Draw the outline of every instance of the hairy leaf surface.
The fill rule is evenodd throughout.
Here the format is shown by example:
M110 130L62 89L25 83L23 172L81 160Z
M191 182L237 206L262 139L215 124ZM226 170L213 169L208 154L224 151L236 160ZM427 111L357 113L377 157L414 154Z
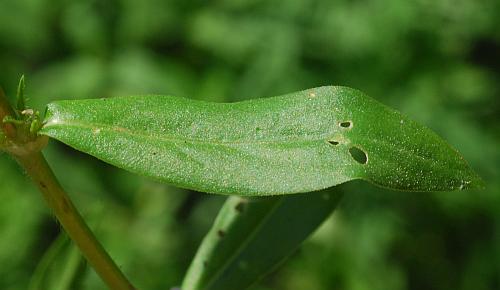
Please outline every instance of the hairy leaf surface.
M344 87L320 87L276 97L257 99L234 103L213 103L177 97L152 95L53 102L48 107L45 124L40 133L57 139L73 147L119 167L181 187L212 193L250 195L269 195L307 192L327 188L354 179L364 179L381 186L399 190L432 191L461 189L481 186L481 180L469 167L460 155L433 132L356 90Z

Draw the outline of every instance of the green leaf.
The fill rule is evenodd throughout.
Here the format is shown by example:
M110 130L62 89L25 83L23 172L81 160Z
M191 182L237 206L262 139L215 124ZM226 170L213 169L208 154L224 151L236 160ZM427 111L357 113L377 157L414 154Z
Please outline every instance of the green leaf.
M66 290L75 289L76 283L80 274L85 270L83 257L80 253L75 245L69 242L69 240L65 233L61 233L44 254L41 260L37 266L31 278L28 290L35 290L49 289L54 290Z
M277 97L257 99L234 103L213 103L169 96L138 96L56 102L49 104L45 124L40 133L57 139L73 147L119 167L181 187L212 193L250 195L268 195L298 193L323 189L354 179L364 179L381 186L400 190L429 191L450 190L481 187L482 181L469 167L461 156L435 133L356 90L344 87L320 87Z
M19 81L19 82L17 90L17 102L16 107L18 112L21 112L26 109L25 94L25 86L26 88L25 81L25 77L26 76L22 75Z
M204 239L186 275L181 290L231 290L238 289L243 290L257 282L280 264L283 260L294 252L297 248L331 213L337 205L342 196L338 189L334 189L290 196L262 197L255 198L229 197L217 217L213 226Z

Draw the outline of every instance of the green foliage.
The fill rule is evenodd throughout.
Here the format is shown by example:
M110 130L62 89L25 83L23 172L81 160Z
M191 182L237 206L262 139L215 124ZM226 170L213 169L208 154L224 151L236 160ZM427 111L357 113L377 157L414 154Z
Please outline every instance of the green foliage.
M378 185L395 189L421 191L449 190L480 187L482 182L453 149L431 131L355 90L342 87L321 87L277 97L227 104L219 104L165 96L145 96L73 101L60 101L49 105L41 133L59 140L75 148L119 167L178 186L205 192L244 195L269 195L307 192L330 187L354 179L366 179Z
M397 189L426 191L459 189L480 187L483 183L455 151L434 133L357 91L342 87L321 87L277 97L229 104L218 104L164 96L142 96L105 99L55 102L49 105L42 133L117 166L179 186L214 193L245 195L269 195L312 191L336 185L352 179L366 179L378 185ZM316 192L297 196L253 199L229 198L221 210L211 230L206 236L182 284L183 290L212 289L246 289L260 280L296 249L329 215L340 199L340 194Z
M194 290L198 289L213 290L246 289L260 280L286 258L294 252L299 246L331 213L340 201L342 194L339 189L289 196L285 196L262 198L252 198L232 197L228 198L218 215L211 229L203 241L186 275L182 286L182 290Z
M77 281L82 272L84 259L74 244L71 243L65 233L61 233L59 237L56 239L45 253L36 268L31 279L30 278L29 290L42 290L46 289L57 290L70 290L76 288Z
M25 81L25 77L26 76L22 75L19 81L17 92L17 104L16 108L18 113L19 113L23 112L26 108L25 91L25 86L26 88Z
M97 1L1 0L0 7L0 84L14 97L19 75L26 73L30 80L27 92L31 105L41 110L52 100L162 93L218 102L231 102L258 96L271 96L323 85L336 84L359 88L381 102L399 110L435 131L457 149L486 182L486 190L433 194L392 192L361 182L345 183L346 194L333 219L328 219L289 261L256 289L437 290L495 290L500 283L500 244L497 239L500 226L500 113L499 0L467 1L350 1L346 0L280 1L223 0L207 3L196 1L121 0ZM56 142L51 142L45 152L56 173L86 217L101 221L98 235L111 254L140 289L168 289L180 283L198 245L223 201L222 196L197 194L151 181L105 164ZM2 153L0 162L0 288L11 290L25 289L42 254L58 235L58 226L44 207L41 198L11 160ZM85 271L80 289L104 289L103 285L92 271Z

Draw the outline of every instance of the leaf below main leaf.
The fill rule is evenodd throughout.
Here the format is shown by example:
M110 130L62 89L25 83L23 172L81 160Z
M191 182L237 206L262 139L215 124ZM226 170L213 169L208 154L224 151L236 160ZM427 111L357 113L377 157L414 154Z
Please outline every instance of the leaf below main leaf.
M53 102L48 107L45 124L40 133L51 137L114 165L139 174L155 178L180 187L211 193L250 195L269 195L307 192L330 187L354 179L364 179L385 187L402 190L427 191L451 190L480 187L483 182L469 167L460 155L435 133L356 90L344 87L320 87L276 97L257 99L234 103L213 103L169 96L138 96Z
M337 188L289 196L259 197L255 198L233 196L229 197L219 213L211 229L205 237L197 252L186 275L182 286L182 290L223 290L246 289L260 280L273 270L297 249L300 245L332 212L338 204L343 194L338 187Z

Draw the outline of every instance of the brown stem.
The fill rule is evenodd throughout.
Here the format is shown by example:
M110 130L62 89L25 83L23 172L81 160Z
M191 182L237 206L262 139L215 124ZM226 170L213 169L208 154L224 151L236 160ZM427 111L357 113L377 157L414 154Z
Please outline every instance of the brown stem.
M0 90L0 128L9 142L9 147L3 149L12 154L23 167L42 193L45 200L68 235L73 241L97 273L111 290L134 290L134 288L95 237L66 193L59 183L45 159L40 151L46 144L46 137L38 137L34 140L30 140L24 136L19 136L15 126L10 123L4 123L3 121L6 116L15 116L13 111L1 89ZM20 130L19 135L25 133Z
M30 155L22 156L16 156L18 161L24 168L42 193L44 198L49 206L53 211L56 217L69 236L79 248L87 260L110 289L115 290L133 290L134 288L95 237L68 196L58 182L55 176L41 153L37 152Z

